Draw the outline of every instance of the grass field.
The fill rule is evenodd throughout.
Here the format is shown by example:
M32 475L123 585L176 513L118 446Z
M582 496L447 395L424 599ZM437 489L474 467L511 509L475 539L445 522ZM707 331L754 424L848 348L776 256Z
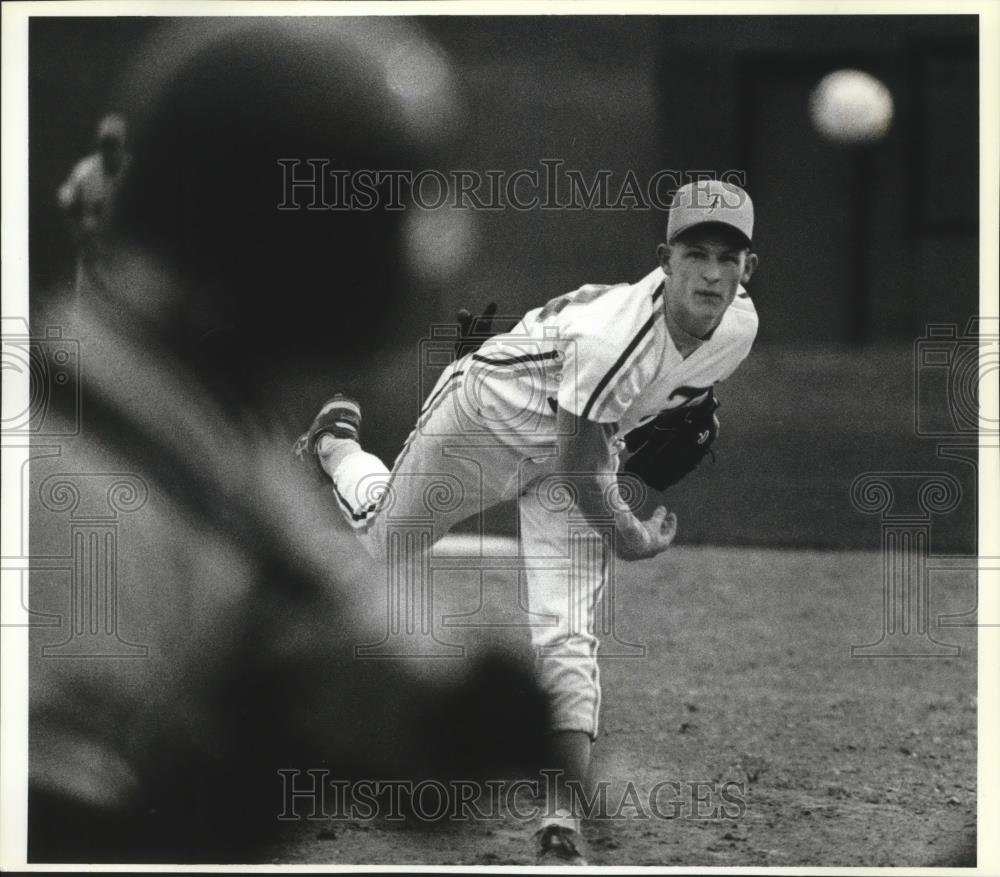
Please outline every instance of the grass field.
M881 628L882 562L879 552L680 546L651 562L620 566L616 639L645 646L644 657L612 657L627 650L609 641L602 662L604 698L601 733L595 747L594 778L609 783L609 802L622 802L630 782L643 798L658 782L725 784L740 789L744 806L735 818L706 818L706 808L660 809L671 818L641 818L625 807L622 818L589 819L584 825L592 865L782 866L917 866L974 864L976 830L976 639L974 627L933 629L936 638L962 648L954 658L856 658L850 648L878 640ZM503 818L442 826L429 834L410 823L353 819L292 822L270 859L284 864L357 863L468 865L531 864L530 824L508 814ZM969 574L931 592L931 617L965 612L975 605L974 579ZM455 582L439 589L441 614L475 609L479 596L478 584Z
M915 433L916 383L939 375L919 375L912 344L850 349L760 347L718 391L722 427L714 463L707 462L664 496L652 495L650 503L663 501L680 516L679 541L686 544L878 549L879 517L859 512L851 503L850 490L853 480L864 473L889 471L947 473L958 481L964 494L958 509L933 518L932 551L976 553L976 468L970 463L939 456L940 441ZM297 381L297 395L279 394L291 423L307 424L322 401L337 389L355 394L364 408L366 446L387 461L393 459L415 421L422 399L418 356L412 350L380 357L381 379L374 382L368 370L333 375L311 372L311 382ZM496 530L511 532L512 510L500 508L487 523ZM944 391L927 396L945 411L948 401Z

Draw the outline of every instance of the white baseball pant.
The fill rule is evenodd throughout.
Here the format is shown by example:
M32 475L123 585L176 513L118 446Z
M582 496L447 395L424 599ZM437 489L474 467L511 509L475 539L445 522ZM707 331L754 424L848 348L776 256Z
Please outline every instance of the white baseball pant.
M433 542L444 536L455 524L502 501L517 497L519 514L519 545L527 582L528 603L539 684L550 700L554 731L581 731L596 739L601 692L597 661L598 640L594 634L594 609L606 581L611 555L610 540L588 526L572 499L572 480L555 472L556 450L553 416L538 419L538 430L505 429L512 421L484 386L477 386L474 402L463 392L461 360L444 371L390 473L382 461L348 439L339 443L332 479L342 512L371 555L384 561L399 554L389 548L394 522L425 521L433 527Z

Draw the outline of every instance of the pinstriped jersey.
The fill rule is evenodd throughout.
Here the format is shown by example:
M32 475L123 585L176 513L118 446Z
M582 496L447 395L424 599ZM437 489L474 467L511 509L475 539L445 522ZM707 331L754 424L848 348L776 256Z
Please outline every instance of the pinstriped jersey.
M664 410L688 403L731 374L749 353L759 324L753 303L742 286L713 334L685 358L678 352L666 326L663 301L665 276L659 267L635 284L586 285L527 313L514 329L491 338L463 364L479 399L487 399L513 423L532 414L554 426L557 405L591 421L613 424L619 437Z

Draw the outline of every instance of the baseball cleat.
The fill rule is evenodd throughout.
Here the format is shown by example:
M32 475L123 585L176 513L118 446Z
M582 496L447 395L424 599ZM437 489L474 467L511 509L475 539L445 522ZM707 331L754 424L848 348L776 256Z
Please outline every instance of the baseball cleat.
M309 429L298 438L292 448L293 455L299 462L311 458L319 468L321 473L325 475L317 453L317 448L320 438L326 434L338 439L351 439L359 442L362 418L360 406L357 401L339 392L324 404L314 419Z
M537 845L536 863L539 865L586 866L588 862L582 852L582 839L577 831L561 825L553 824L538 830L535 834Z

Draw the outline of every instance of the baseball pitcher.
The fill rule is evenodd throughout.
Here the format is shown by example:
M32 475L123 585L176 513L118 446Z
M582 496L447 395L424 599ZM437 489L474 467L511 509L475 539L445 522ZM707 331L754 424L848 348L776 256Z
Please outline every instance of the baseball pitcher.
M619 485L620 454L632 450L624 468L658 490L676 482L699 463L719 431L713 387L731 374L750 352L759 321L745 288L759 261L751 249L754 216L751 199L743 189L716 181L702 181L679 188L669 215L666 240L657 247L659 266L634 284L586 285L528 312L513 330L490 337L476 350L459 344L462 355L445 370L423 406L416 425L391 470L360 446L361 407L341 394L328 401L296 446L300 457L314 457L331 481L343 515L374 557L386 557L392 519L425 515L435 485L460 485L460 499L435 514L435 538L441 538L454 524L503 500L516 499L538 677L555 717L551 764L563 777L536 837L540 863L585 864L568 781L584 782L597 729L601 695L592 615L612 562L650 559L668 548L677 533L677 517L661 505L647 521L634 516ZM552 559L569 558L583 517L593 539L585 560L559 569Z

